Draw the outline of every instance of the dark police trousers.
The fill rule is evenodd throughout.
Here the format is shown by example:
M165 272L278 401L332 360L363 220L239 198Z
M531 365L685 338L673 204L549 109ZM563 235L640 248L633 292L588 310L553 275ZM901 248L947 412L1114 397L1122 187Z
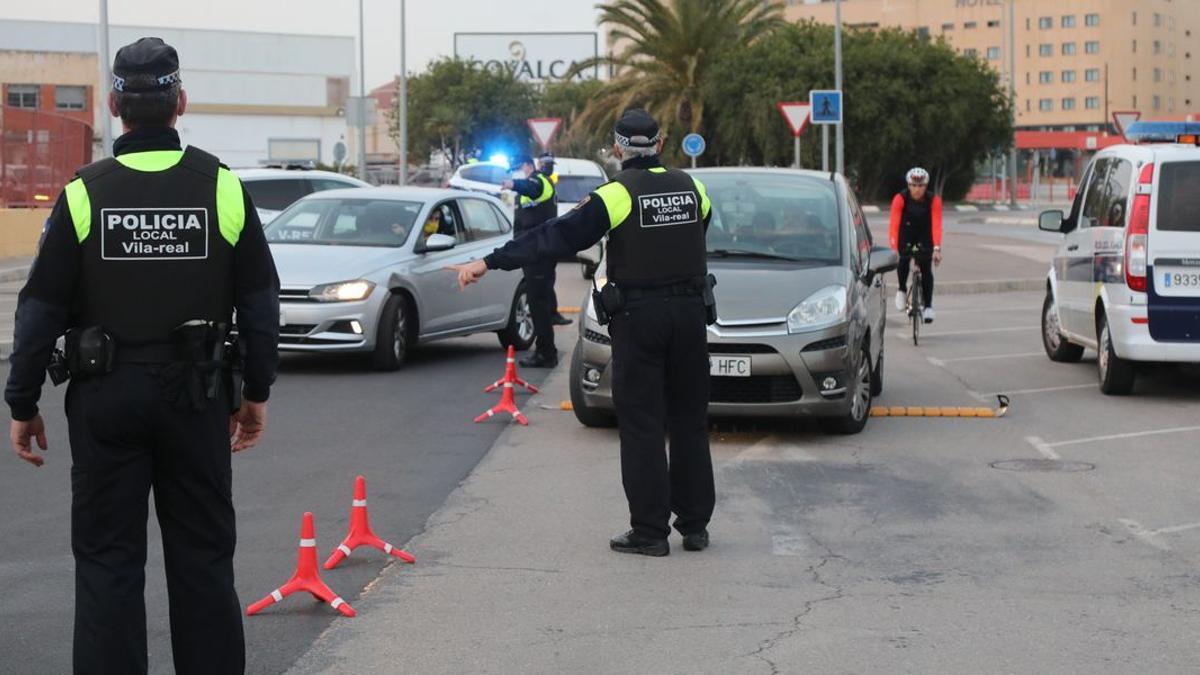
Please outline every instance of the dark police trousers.
M557 311L557 298L554 288L556 280L556 260L540 261L534 265L523 268L526 287L534 329L537 353L552 356L557 354L554 336L553 316Z
M619 424L622 477L634 531L652 538L666 538L670 532L669 521L672 512L676 513L675 528L684 535L705 530L713 513L715 498L713 471L708 438L707 413L710 386L705 306L698 295L633 299L613 318L610 328L613 356L613 397ZM669 437L669 462L664 437Z
M108 375L72 381L66 398L72 460L72 546L76 562L76 601L74 647L75 673L137 674L147 672L147 645L144 588L147 541L148 496L152 487L163 542L175 668L177 673L242 674L245 660L240 604L234 588L233 559L236 538L231 489L231 460L228 399L220 396L199 413L177 411L164 401L159 376L161 366L124 364Z

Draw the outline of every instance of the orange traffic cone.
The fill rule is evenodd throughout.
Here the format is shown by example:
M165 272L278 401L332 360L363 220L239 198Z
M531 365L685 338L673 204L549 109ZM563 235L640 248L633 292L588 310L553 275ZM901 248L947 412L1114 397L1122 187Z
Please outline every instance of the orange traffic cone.
M478 423L492 417L498 413L509 413L518 422L523 425L528 425L528 420L516 406L514 388L518 384L533 393L538 393L538 389L518 377L516 372L515 351L513 347L509 345L507 357L507 364L504 378L484 389L486 394L503 387L502 398L499 404L481 414L474 421Z
M333 552L324 564L325 570L332 570L356 548L364 545L373 547L411 564L415 562L415 557L403 550L383 541L371 530L368 519L365 479L361 474L356 478L349 533L343 541Z
M504 377L484 389L484 393L490 393L499 388L507 382L515 385L523 387L531 393L539 393L539 389L520 378L517 374L516 369L515 350L513 346L509 346L508 349L506 363L507 363Z
M320 578L317 566L315 532L312 512L305 512L303 518L299 547L297 568L288 582L265 597L247 608L247 616L253 616L269 605L279 602L284 598L299 591L306 591L318 599L328 603L346 617L355 617L356 611L340 597L335 594Z

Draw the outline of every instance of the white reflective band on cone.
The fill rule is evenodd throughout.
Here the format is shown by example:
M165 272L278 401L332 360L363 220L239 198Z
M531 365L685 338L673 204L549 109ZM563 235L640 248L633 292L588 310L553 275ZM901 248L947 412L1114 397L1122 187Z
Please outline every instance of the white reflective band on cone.
M504 385L505 388L513 388L514 384L510 382L506 382Z
M513 358L508 358L507 360L506 358L506 363L515 363L515 359Z
M311 547L315 548L316 544L315 539L307 539L301 538L299 546L302 547Z
M281 591L277 589L271 592L271 596L275 602L281 602L283 598Z
M339 544L338 549L346 556L351 555L351 549L344 544Z
M389 554L393 551L393 546L389 543L385 543L384 546L385 553Z
M365 499L361 500L356 499L352 501L352 507L363 507L367 506L367 502Z
M331 606L336 610L340 605L345 604L343 599L339 597L335 597L333 601L331 602Z

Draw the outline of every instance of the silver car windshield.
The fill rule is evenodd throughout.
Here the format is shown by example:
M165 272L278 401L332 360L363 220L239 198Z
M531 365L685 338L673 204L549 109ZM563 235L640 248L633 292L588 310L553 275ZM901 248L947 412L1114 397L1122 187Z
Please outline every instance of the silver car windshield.
M835 188L832 181L803 176L731 173L705 173L698 176L704 183L713 207L706 245L711 257L727 258L776 259L819 264L841 262L841 234Z
M418 202L376 199L312 199L295 204L270 223L264 231L269 242L282 243L392 247L402 246L407 240L423 204Z

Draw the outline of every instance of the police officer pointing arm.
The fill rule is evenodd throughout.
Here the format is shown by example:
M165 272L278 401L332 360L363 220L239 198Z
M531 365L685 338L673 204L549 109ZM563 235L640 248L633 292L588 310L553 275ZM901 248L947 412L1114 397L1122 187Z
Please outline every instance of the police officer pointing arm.
M31 276L19 296L13 353L5 397L12 413L11 440L18 455L37 467L48 444L37 406L48 365L55 380L70 375L66 404L72 460L72 547L76 560L75 672L146 673L148 666L143 592L148 494L153 489L165 556L175 670L180 673L241 673L245 666L240 606L232 578L235 535L230 453L255 446L266 426L266 404L277 367L279 281L255 208L237 178L213 156L190 145L185 151L173 126L187 105L176 50L157 38L143 38L116 53L109 107L126 129L113 146L114 157L81 168L54 205ZM238 348L229 334L233 309L237 308ZM55 342L66 331L65 356L55 353Z
M608 235L608 282L599 309L611 317L613 391L620 432L622 476L633 528L610 541L610 547L617 552L657 556L668 555L671 512L686 550L700 551L708 546L707 526L714 508L715 494L707 430L709 383L706 324L715 318L706 260L705 236L711 209L703 184L682 171L662 167L659 158L663 142L656 121L643 110L626 110L616 124L614 154L623 161L621 173L586 197L572 212L509 242L481 260L451 268L458 272L460 287L479 280L490 269L513 269L587 248ZM664 427L669 438L669 458L664 442Z

